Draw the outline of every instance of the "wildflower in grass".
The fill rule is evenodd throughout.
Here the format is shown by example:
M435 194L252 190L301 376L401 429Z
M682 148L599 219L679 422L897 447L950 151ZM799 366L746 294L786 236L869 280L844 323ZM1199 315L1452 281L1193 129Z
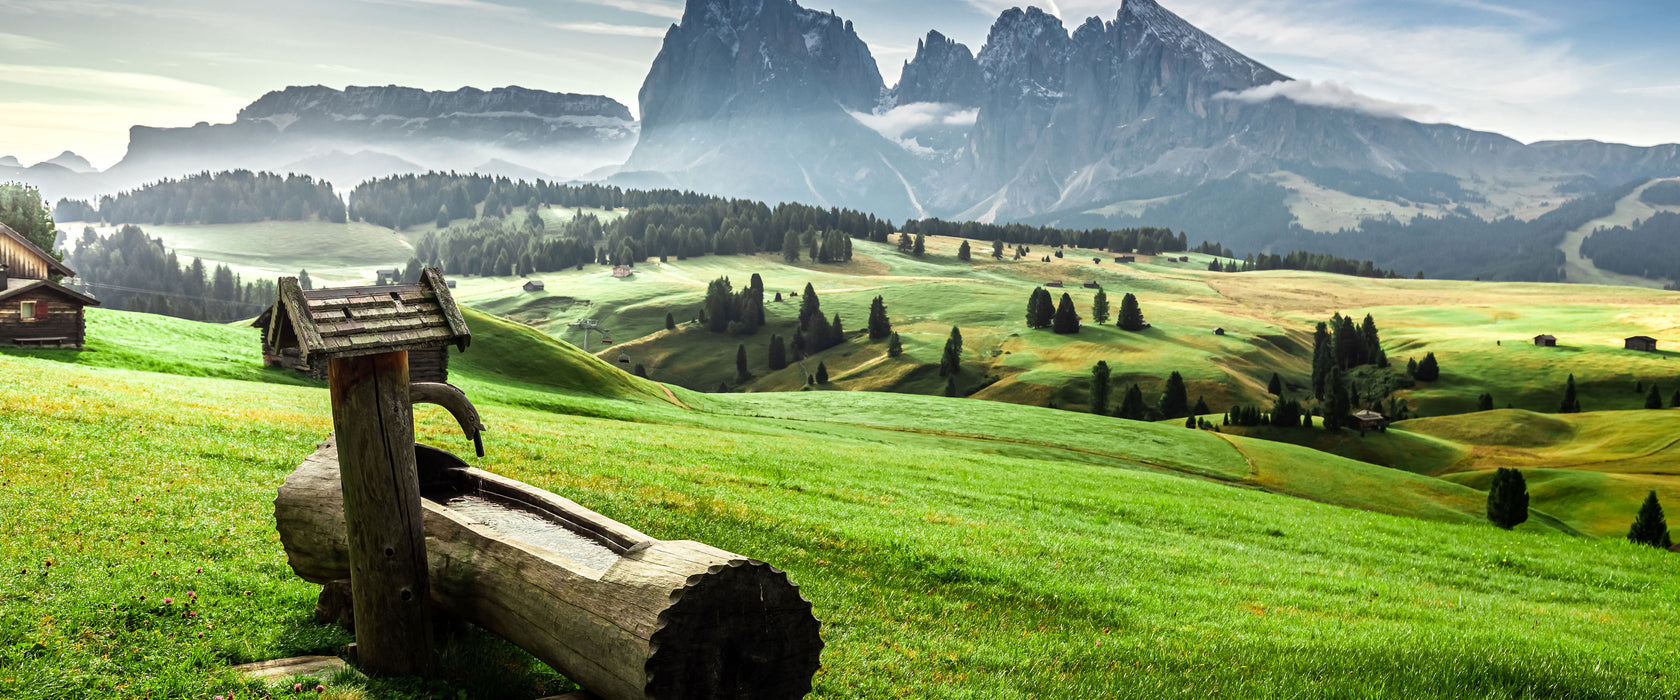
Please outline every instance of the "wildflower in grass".
M163 601L164 606L165 605L171 605L173 601L172 597L171 599L166 597Z
M325 685L317 685L315 689L316 693L324 693L325 689Z
M303 692L303 687L301 683L297 683L292 687L293 692Z

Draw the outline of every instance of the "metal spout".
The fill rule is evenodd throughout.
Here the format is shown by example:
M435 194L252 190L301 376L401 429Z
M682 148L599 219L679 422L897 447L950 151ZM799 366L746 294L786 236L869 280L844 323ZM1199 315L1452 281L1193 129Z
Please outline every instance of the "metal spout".
M484 455L481 433L485 428L476 409L461 389L452 385L443 383L411 383L410 388L411 404L429 403L443 407L453 415L462 429L466 437L473 441L476 454L481 459Z

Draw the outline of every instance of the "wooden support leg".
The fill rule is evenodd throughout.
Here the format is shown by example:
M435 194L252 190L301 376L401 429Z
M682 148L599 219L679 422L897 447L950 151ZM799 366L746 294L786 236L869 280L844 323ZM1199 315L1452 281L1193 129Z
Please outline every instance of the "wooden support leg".
M403 351L330 360L329 383L339 450L359 665L369 675L425 675L431 668L430 596L420 494L414 454L407 353Z

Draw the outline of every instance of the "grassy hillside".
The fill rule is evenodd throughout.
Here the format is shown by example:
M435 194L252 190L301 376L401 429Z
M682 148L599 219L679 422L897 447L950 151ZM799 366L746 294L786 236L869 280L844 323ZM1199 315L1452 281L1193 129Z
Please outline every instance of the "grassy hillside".
M1664 572L1667 554L1617 541L1573 538L1536 523L1508 533L1475 521L1472 490L1400 471L1369 469L1292 446L1007 404L841 392L704 396L664 391L519 328L474 316L475 345L454 364L490 427L484 468L545 487L661 538L701 540L785 567L823 618L826 650L814 697L1022 698L1117 697L1665 698L1680 692L1670 669L1680 635L1668 622L1680 589ZM231 362L202 349L162 373L24 354L0 357L0 584L0 697L208 697L240 686L224 669L235 663L338 648L348 637L309 620L315 590L290 574L272 528L273 491L331 425L324 390L209 376ZM505 645L472 634L445 647L446 679L430 684L325 678L336 697L538 697L566 689L565 682ZM1365 489L1405 511L1427 496L1433 510L1404 519L1265 492L1288 487L1327 500ZM466 452L447 414L428 408L418 415L421 440ZM120 345L123 332L168 335L168 321L111 313L105 341ZM255 336L223 327L230 358Z

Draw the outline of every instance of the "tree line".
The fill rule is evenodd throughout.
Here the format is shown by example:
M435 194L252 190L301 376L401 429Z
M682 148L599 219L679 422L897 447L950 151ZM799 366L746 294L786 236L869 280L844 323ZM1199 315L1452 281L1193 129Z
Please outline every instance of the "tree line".
M177 179L165 179L114 195L101 196L96 207L84 201L61 199L55 207L55 216L61 220L163 225L247 223L261 221L294 221L317 220L338 223L346 222L346 207L330 183L304 175L236 170L212 173L207 171Z
M225 264L209 268L198 257L183 265L174 252L165 248L161 239L148 237L139 226L128 224L104 238L88 227L76 241L68 262L78 272L78 276L99 299L105 308L164 315L192 320L222 323L256 316L273 304L277 293L275 281L265 279L247 283Z
M911 235L923 234L988 242L999 241L1020 245L1068 246L1092 250L1151 255L1189 250L1187 235L1164 228L1144 227L1113 230L1098 228L1081 230L1048 226L1030 226L1022 224L990 224L975 222L949 222L936 218L906 221L902 230Z
M1275 270L1288 270L1311 271L1370 278L1391 279L1401 277L1396 272L1379 268L1371 260L1357 260L1321 253L1298 251L1286 254L1249 254L1243 262L1238 262L1227 248L1223 257L1234 258L1222 263L1218 260L1210 261L1208 269L1213 272L1241 272ZM1420 270L1416 276L1421 279L1422 275Z
M1680 213L1659 212L1647 220L1634 222L1632 226L1621 226L1597 229L1580 244L1580 255L1591 259L1597 267L1628 275L1650 278L1680 279Z
M648 190L627 190L616 186L595 184L566 184L538 180L533 182L473 173L430 172L423 174L404 174L365 181L352 190L349 214L352 220L365 221L394 229L402 229L452 220L506 216L515 206L545 206L600 209L639 208L657 205L696 206L718 201L722 198L695 192L670 189Z

